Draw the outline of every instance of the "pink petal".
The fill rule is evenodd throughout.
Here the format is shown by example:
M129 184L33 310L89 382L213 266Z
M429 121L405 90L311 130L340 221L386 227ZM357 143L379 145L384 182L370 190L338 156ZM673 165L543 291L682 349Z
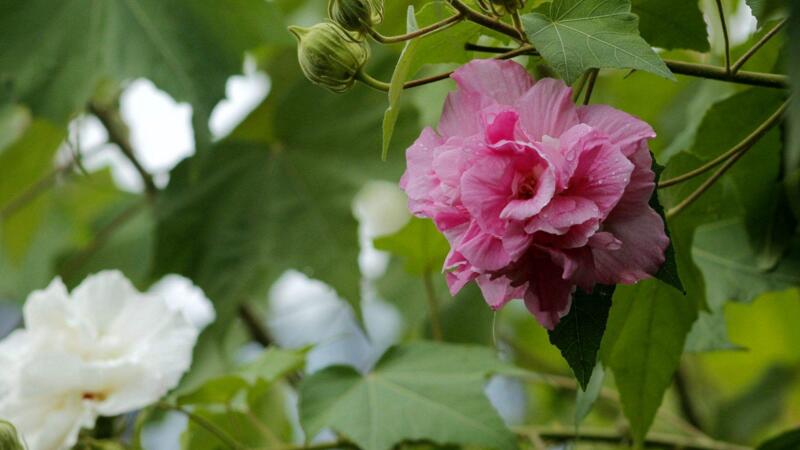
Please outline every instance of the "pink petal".
M567 195L559 195L552 198L550 202L539 214L534 217L527 223L525 228L526 232L533 234L538 231L542 231L549 234L562 235L566 234L573 226L582 224L592 219L600 219L600 211L594 202L585 198Z
M482 230L477 223L473 223L457 246L456 250L462 254L470 264L482 271L493 271L501 269L511 262L510 257L504 250L502 240L493 235Z
M584 135L571 144L571 148L580 149L578 164L571 180L569 188L565 193L575 196L583 197L593 201L597 206L603 216L607 215L620 199L628 184L634 167L632 163L623 155L618 146L611 144L599 131Z
M510 141L514 139L514 132L518 119L518 114L512 110L508 110L500 113L495 116L490 124L486 128L486 137L488 144L494 144L503 141Z
M451 295L455 296L466 284L473 280L479 275L459 252L452 250L445 262L445 276Z
M529 89L533 82L530 76L522 66L512 61L486 60L474 60L456 70L451 77L456 81L458 89L448 95L439 125L439 131L444 136L469 136L482 133L481 110L493 104L512 105L516 99Z
M630 284L650 277L657 272L664 261L664 252L670 242L664 231L664 225L660 216L645 203L641 203L638 209L626 209L618 212L619 208L614 210L604 224L604 229L613 234L616 239L621 242L621 246L615 250L600 246L592 249L594 259L596 279L598 283L607 284L623 283Z
M631 115L606 105L589 105L580 107L577 111L580 121L600 130L609 137L612 143L619 145L624 155L629 156L644 142L656 136L655 132L649 124Z
M409 207L412 213L420 215L430 215L432 200L431 195L439 184L433 173L432 165L434 150L443 140L429 127L424 129L420 136L406 152L407 168L400 181L400 187L405 191L409 198Z
M536 270L532 271L533 277L530 281L524 297L525 304L527 308L546 329L553 330L563 316L567 314L570 308L574 284L562 278L562 270L556 264L544 259L539 259Z
M571 127L579 123L577 111L572 101L572 91L560 80L547 78L540 80L517 101L515 105L520 115L520 127L530 141L542 141L543 136L558 137Z
M499 235L504 232L504 223L501 219L501 213L511 197L512 181L515 175L513 166L509 158L498 156L488 155L475 161L474 165L465 172L461 180L461 199L465 207L483 228L489 232Z
M497 310L512 300L522 298L524 294L524 288L511 286L510 280L505 277L499 277L492 279L491 275L485 274L477 278L476 281L487 303L492 309Z

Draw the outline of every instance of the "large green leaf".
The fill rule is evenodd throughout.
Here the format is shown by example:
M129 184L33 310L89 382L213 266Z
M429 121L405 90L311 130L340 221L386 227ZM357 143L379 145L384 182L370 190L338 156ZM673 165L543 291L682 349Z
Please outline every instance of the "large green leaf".
M684 347L684 341L697 315L697 307L695 303L671 287L654 280L646 280L632 286L619 285L615 294L606 332L601 349L601 357L605 365L613 371L625 414L630 424L633 437L638 443L643 440L676 370Z
M402 442L412 440L426 440L441 444L471 444L503 450L517 449L516 437L506 427L483 393L486 377L493 372L504 370L506 366L497 359L489 348L418 342L390 349L370 374L362 375L351 368L339 366L326 369L304 380L300 388L300 416L307 438L311 439L325 428L332 428L365 450L387 450Z
M776 266L764 268L758 266L759 256L750 244L745 227L741 220L734 219L701 226L696 230L695 243L692 251L694 259L703 272L706 280L707 292L710 304L719 305L728 300L751 301L763 292L784 290L800 284L800 252L795 244Z
M382 96L363 87L341 97L310 87L293 62L294 56L287 54L277 62L273 73L273 93L230 137L178 166L173 172L170 184L159 199L156 257L156 273L181 273L190 277L204 289L217 306L223 323L241 301L265 295L268 285L287 269L294 268L331 285L358 310L360 278L358 263L357 223L350 206L354 196L367 180L378 178L397 180L403 171L400 152L388 162L381 162L374 151L380 146L380 119L383 108ZM398 145L408 144L416 130L413 114L405 114L398 123Z
M244 51L267 42L284 42L288 39L273 5L261 0L212 0L199 2L190 0L128 0L96 2L92 0L69 0L54 4L47 0L0 3L0 28L4 31L0 44L0 79L10 81L21 101L31 107L35 116L43 116L57 123L64 123L86 103L100 83L110 80L120 82L140 77L149 78L179 101L189 101L194 108L195 131L202 136L208 136L208 119L215 104L224 97L227 77L240 71Z
M572 83L588 68L629 68L647 71L669 79L674 79L673 75L647 42L639 36L637 16L631 13L630 0L555 0L536 9L522 18L526 33L541 54L567 83Z
M564 358L569 364L582 388L586 390L597 362L597 355L605 329L614 290L614 286L597 285L591 293L586 293L579 289L575 293L570 311L549 334L550 342L559 348Z
M704 19L697 0L674 0L670 1L656 0L632 0L632 12L639 16L639 27L642 36L646 41L654 46L669 49L683 48L706 52L710 48Z
M791 430L769 439L758 446L756 450L791 450L800 447L800 428Z
M795 205L800 205L800 96L794 95L792 99L788 114L788 133L789 137L785 154L785 171L793 176L794 183L791 191L792 199ZM800 3L792 1L790 20L788 24L788 55L800 55ZM790 56L787 60L791 86L796 93L800 90L800 58ZM800 211L796 215L800 218Z

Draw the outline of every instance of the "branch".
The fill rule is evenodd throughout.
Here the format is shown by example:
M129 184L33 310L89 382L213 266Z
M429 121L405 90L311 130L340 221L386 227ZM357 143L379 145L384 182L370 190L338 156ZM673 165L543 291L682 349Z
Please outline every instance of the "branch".
M460 13L464 15L466 19L490 29L497 31L513 39L518 42L524 42L521 38L519 32L515 28L476 11L465 4L460 0L449 0L451 5Z
M710 65L665 59L663 61L672 72L677 74L702 78L724 81L741 84L775 88L788 88L788 77L778 74L758 72L740 71L736 73L728 73L725 68ZM513 49L503 47L473 46L472 50L493 53L503 53ZM525 54L532 54L530 51ZM530 47L534 52L533 47Z
M777 24L758 41L744 54L731 66L731 73L736 74L742 66L762 47L773 37L779 32L786 23L788 19L783 19Z
M716 0L717 9L721 24L724 42L725 60L725 69L727 74L731 74L730 49L730 45L726 22L725 18L724 11L721 0Z
M536 434L546 441L562 442L567 441L578 441L598 443L620 444L630 442L630 438L625 434L612 430L581 427L579 431L562 427L536 427L527 426L514 428L515 433L523 435ZM687 437L663 433L649 433L643 443L643 447L689 450L750 450L750 448L716 441L710 439Z
M257 342L265 348L271 345L272 340L269 334L263 325L257 314L249 304L244 303L239 306L239 315L253 340Z
M89 111L98 118L107 131L109 136L109 141L117 145L123 154L132 164L141 177L144 184L146 194L151 201L154 198L158 190L151 176L142 165L135 156L135 152L129 140L129 131L117 110L101 106L94 102L91 102L88 107Z
M454 71L448 71L446 72L423 78L413 80L403 83L403 89L408 89L435 82L450 77ZM364 71L361 71L357 74L356 79L377 90L387 92L390 88L390 83L375 79ZM508 49L508 51L494 57L494 59L508 59L525 54L528 55L538 54L532 46L528 45L524 45L516 49ZM464 46L469 50L471 44Z
M159 403L156 407L166 410L172 410L180 413L186 416L187 418L218 438L220 442L224 444L232 450L245 450L245 447L238 442L222 429L204 418L189 411L177 405L166 403Z
M373 39L381 43L387 44L400 43L414 38L423 36L432 32L447 28L463 20L464 16L461 12L457 12L456 14L447 18L412 32L395 36L385 36L370 27L367 27L367 31Z
M776 124L778 123L789 104L788 99L762 124L735 147L738 151L732 153L731 155L717 171L681 202L666 213L668 219L675 216L691 204L705 192L720 178L765 134Z

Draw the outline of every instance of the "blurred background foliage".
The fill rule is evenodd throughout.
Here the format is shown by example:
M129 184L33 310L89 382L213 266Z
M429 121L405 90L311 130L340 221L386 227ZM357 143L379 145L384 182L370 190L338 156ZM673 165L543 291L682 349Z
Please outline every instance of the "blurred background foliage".
M387 96L362 86L337 96L307 82L296 65L295 44L286 30L288 24L310 25L323 20L323 0L63 2L30 1L24 8L2 0L0 8L0 336L20 323L19 309L28 294L59 275L72 287L91 272L118 267L143 290L167 272L184 274L201 286L217 308L218 321L201 336L192 370L173 398L241 438L249 448L281 448L303 440L296 415L296 373L302 367L313 373L331 363L348 363L363 371L371 366L388 344L432 338L428 303L438 301L442 336L446 342L477 344L498 349L502 359L541 375L522 379L493 378L487 391L507 424L572 430L576 415L576 388L569 369L541 326L517 303L493 314L473 286L452 300L438 271L448 247L429 222L406 218L401 195L374 179L396 183L404 168L404 151L424 126L436 124L450 80L406 91L386 163L381 160L381 124ZM666 395L652 431L685 434L687 425L718 439L749 446L800 424L800 253L797 230L800 173L786 155L789 127L775 128L700 201L670 223L689 296L664 294L692 304L688 319L655 313L648 335L693 325L673 383L669 369ZM648 120L659 134L650 144L668 178L697 166L729 148L761 123L784 100L780 91L679 76L675 82L642 72L601 70L592 98ZM123 158L90 165L99 153L146 152L128 138L147 131L128 129L116 112L126 88L145 77L176 101L191 105L192 155L153 179L158 191L121 185L111 169L131 165ZM641 34L665 57L721 65L721 39L713 1L633 1L641 20ZM208 126L215 107L226 95L226 80L242 73L245 50L252 70L268 78L268 94L228 133L215 133ZM766 2L750 1L759 21L755 22L743 1L723 1L731 22L734 60L776 24ZM595 429L626 430L612 372L594 377L599 399L581 426L589 434ZM174 448L172 438L186 426L174 413L149 411L138 416L135 444L150 448ZM800 59L796 45L781 32L743 67L747 70L784 73ZM479 55L456 47L421 46L419 75L436 73ZM428 0L387 0L382 34L404 33L408 5L420 9ZM388 81L402 46L373 46L368 71ZM222 448L206 431L190 424L180 443L186 449ZM86 145L82 126L100 116L109 143ZM673 206L699 184L694 181L662 192L662 202ZM375 249L391 253L387 268L363 260L382 257ZM519 58L534 71L543 70L537 57ZM614 444L580 443L577 448L608 448ZM593 401L583 394L577 396L579 410ZM480 42L497 45L497 36L483 36ZM253 364L262 364L257 376L246 375ZM268 344L296 350L258 350ZM636 353L636 335L626 348Z

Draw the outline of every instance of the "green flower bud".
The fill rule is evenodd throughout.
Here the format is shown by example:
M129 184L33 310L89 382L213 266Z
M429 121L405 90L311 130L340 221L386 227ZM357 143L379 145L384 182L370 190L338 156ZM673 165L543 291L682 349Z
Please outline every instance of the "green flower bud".
M13 425L8 422L0 420L0 450L25 450L21 443L16 430Z
M329 0L328 5L328 14L331 19L345 29L354 32L364 32L367 28L379 23L383 20L383 5L381 0Z
M306 77L312 82L323 86L335 92L343 92L347 90L354 84L356 76L365 63L369 55L369 48L364 40L359 40L335 23L329 22L324 22L308 28L293 26L288 29L298 38L298 59L302 70Z

